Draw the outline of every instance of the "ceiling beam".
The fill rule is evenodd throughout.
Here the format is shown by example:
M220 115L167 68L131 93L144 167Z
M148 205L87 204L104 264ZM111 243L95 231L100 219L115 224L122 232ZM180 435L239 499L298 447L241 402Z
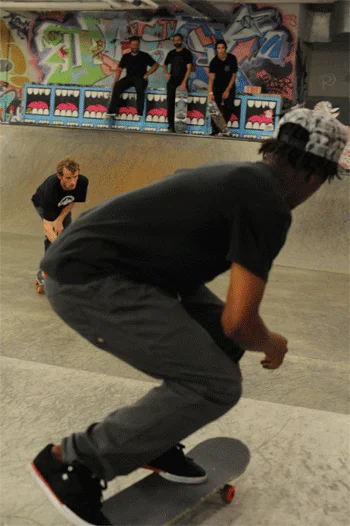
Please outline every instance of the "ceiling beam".
M120 3L113 0L109 0L108 3L102 0L101 1L85 2L74 1L72 2L67 1L57 2L41 1L19 2L11 0L0 0L0 9L16 11L60 11L58 12L67 11L116 11L123 10L121 11L154 9L154 7L149 4L143 4L140 6L136 6L130 3Z

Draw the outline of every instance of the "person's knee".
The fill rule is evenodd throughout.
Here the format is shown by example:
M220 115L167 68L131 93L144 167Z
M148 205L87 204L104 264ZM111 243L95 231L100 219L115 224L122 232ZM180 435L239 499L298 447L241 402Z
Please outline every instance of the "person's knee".
M225 412L235 406L241 398L242 392L242 384L240 370L237 364L233 370L232 368L229 375L224 378L217 378L207 382L205 397L219 407Z

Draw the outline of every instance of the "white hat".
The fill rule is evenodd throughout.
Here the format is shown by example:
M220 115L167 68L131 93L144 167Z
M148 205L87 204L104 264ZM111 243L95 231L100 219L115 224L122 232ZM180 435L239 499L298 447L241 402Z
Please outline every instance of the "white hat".
M280 140L287 143L301 148L305 151L338 164L339 160L347 142L347 127L337 120L336 116L339 108L332 109L331 103L325 101L317 104L313 110L298 106L294 107L281 118L278 124L275 135ZM308 131L309 135L309 139L306 145L301 143L300 139L292 136L292 134L281 131L281 127L288 123L296 124Z

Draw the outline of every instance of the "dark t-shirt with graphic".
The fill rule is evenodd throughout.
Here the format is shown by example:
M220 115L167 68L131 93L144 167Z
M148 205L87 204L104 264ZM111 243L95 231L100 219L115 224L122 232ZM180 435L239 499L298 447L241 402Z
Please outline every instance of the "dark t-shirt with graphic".
M119 273L141 282L146 282L170 291L184 293L196 288L228 270L233 262L238 263L254 274L266 281L274 259L284 244L291 221L291 214L283 198L281 189L270 167L261 162L255 163L218 163L182 170L155 183L108 200L82 214L55 242L41 263L41 268L52 278L63 283L84 283L110 275Z
M146 74L148 65L150 68L155 64L155 60L147 53L141 51L134 55L130 52L123 55L119 64L119 67L123 69L126 68L127 76L138 77L142 77Z
M73 202L85 202L89 183L88 178L80 174L78 177L78 181L75 189L66 191L62 187L57 174L53 174L48 177L37 189L35 193L32 197L32 201L35 207L42 209L42 218L49 221L55 221L64 208L65 207Z
M193 58L192 54L189 50L184 48L180 51L173 50L169 52L165 60L165 65L171 64L171 71L170 73L172 78L178 79L182 81L185 76L187 69L187 65L193 63Z
M216 56L212 59L210 63L209 68L210 73L214 73L215 75L214 86L213 84L214 90L225 90L229 84L233 74L237 72L238 68L237 60L235 56L229 53L228 53L225 61L220 59Z

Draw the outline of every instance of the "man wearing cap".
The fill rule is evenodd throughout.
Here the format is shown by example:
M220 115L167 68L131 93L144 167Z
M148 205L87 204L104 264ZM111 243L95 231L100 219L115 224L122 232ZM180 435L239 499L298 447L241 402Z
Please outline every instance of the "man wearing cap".
M233 408L241 397L241 379L238 362L245 351L260 353L262 369L276 369L281 366L288 350L287 338L266 326L259 310L273 262L284 245L291 222L291 211L314 194L325 182L337 178L339 159L347 139L347 129L335 118L325 111L294 108L281 119L276 136L263 142L260 149L263 157L259 162L216 163L182 170L153 184L106 201L83 215L54 242L41 264L47 275L47 292L52 307L70 326L99 349L111 353L141 371L163 382L135 403L117 410L86 427L86 431L73 433L55 445L49 444L40 452L31 465L35 477L61 512L75 524L110 524L101 510L102 483L144 467L175 483L200 484L207 479L206 471L185 455L180 441ZM205 285L226 270L231 273L226 303L221 302Z

